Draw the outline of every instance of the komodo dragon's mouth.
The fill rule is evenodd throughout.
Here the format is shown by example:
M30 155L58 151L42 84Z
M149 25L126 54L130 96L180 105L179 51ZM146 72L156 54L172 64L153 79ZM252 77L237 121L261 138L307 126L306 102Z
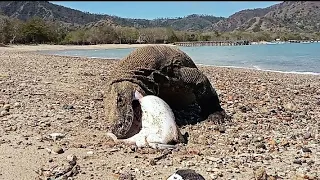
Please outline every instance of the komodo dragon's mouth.
M129 131L128 130L127 137L130 137L140 132L140 131L142 127L142 113L141 106L138 100L133 100L132 103L133 117L133 121Z

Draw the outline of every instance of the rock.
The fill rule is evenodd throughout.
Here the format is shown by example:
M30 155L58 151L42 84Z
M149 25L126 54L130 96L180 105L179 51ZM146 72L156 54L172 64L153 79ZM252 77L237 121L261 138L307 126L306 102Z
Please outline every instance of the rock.
M4 110L9 111L9 110L11 107L9 104L5 104L3 107Z
M225 133L226 129L225 126L221 125L218 126L218 131L221 133Z
M264 140L265 139L261 136L257 137L254 141L255 142L260 142Z
M50 138L54 140L54 141L58 139L61 139L65 137L65 135L61 133L52 133L48 136L50 136Z
M265 144L263 143L261 143L257 145L256 148L259 149L267 149Z
M69 109L74 109L74 106L72 105L65 105L67 104L63 105L63 109L66 109L71 110Z
M67 158L68 161L70 165L74 166L76 163L77 157L75 155L71 154L72 155L68 155Z
M88 151L87 154L89 155L93 155L93 151Z
M254 170L254 175L256 180L266 180L268 177L266 171L263 167L258 168L255 172Z
M57 147L53 147L52 152L56 154L60 154L64 153L64 151L61 147L55 146Z
M88 115L85 115L85 119L92 119L92 116L90 114L86 114Z
M252 109L250 107L243 106L239 107L239 108L242 113L246 113L248 111L252 111Z
M152 166L156 165L156 163L154 159L150 159L149 164Z
M22 105L18 102L16 102L16 104L15 102L13 106L16 108L22 107L20 106Z
M303 147L302 150L302 151L306 153L307 152L311 153L312 151L308 148Z
M311 133L309 132L308 132L304 135L304 139L309 139L311 137Z
M134 175L132 175L132 174L128 172L123 172L125 173L121 173L119 177L119 180L134 180Z
M10 112L8 112L4 110L0 112L0 117L2 117L10 114L8 113Z
M297 164L302 165L302 161L298 159L296 159L292 162L295 164Z
M70 161L76 161L77 159L77 157L75 155L71 154L67 156L67 160Z
M217 162L220 161L220 158L210 157L206 157L206 159L213 162Z
M297 108L293 105L295 104L289 103L288 103L284 105L284 108L289 111L293 111Z
M314 164L315 162L312 160L311 160L306 163L310 166Z

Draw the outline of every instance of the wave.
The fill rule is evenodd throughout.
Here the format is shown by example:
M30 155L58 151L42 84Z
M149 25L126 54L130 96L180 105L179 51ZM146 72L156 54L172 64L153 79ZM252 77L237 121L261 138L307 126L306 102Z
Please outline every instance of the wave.
M258 66L254 65L252 66L254 67L250 67L232 66L226 66L212 65L197 63L195 64L203 66L220 67L235 68L246 69L257 70L262 71L273 72L291 74L297 74L314 75L320 75L320 73L314 72L306 72L290 71L272 70L268 69L264 69ZM83 57L97 59L114 60L118 60L122 58L120 57L100 57L84 55L77 54L73 55L64 54L55 52L56 53L50 52L42 52L45 54L49 54L58 56L77 57Z
M258 66L249 67L233 66L222 66L216 65L200 64L196 64L198 65L210 67L221 67L230 68L245 69L256 70L269 72L273 72L289 74L295 74L312 75L320 75L320 73L314 72L307 72L291 71L283 71L277 70L263 69Z

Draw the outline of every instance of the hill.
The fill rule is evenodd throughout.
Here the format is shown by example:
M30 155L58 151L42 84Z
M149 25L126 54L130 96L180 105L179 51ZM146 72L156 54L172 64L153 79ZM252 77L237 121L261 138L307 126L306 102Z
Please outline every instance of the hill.
M95 23L102 24L108 24L116 26L140 27L171 27L175 30L188 31L211 31L228 32L236 30L251 31L257 32L266 30L273 32L283 31L286 32L316 32L320 30L320 13L319 9L320 5L320 1L286 1L266 8L250 9L240 11L228 17L228 18L205 15L199 15L195 14L184 17L176 18L163 18L151 20L143 19L122 18L117 16L113 16L101 14L94 14L73 9L54 4L47 1L0 1L0 12L4 15L22 20L26 20L34 16L40 17L46 20L55 21L74 26L94 26Z
M225 32L226 31L241 30L252 31L256 31L265 30L274 32L278 31L299 32L315 32L320 30L320 13L319 9L320 5L320 1L285 1L285 2L271 6L266 8L262 8L249 10L244 10L236 13L225 19L220 21L213 26L212 29Z

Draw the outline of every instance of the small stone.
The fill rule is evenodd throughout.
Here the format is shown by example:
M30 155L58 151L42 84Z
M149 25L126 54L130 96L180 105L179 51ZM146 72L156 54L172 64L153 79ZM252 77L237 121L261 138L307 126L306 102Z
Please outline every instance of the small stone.
M69 109L74 109L74 106L72 105L65 105L67 104L63 105L63 109L66 109L71 110Z
M9 111L10 107L10 105L9 104L5 104L3 107L4 110Z
M313 152L308 148L303 147L302 150L304 152L311 152L309 153Z
M85 117L85 119L92 119L92 116L89 114L88 113Z
M52 150L53 153L60 154L64 153L64 150L60 147L54 147Z
M132 175L132 174L128 172L123 172L125 173L121 173L119 177L119 180L133 180L134 179L134 175Z
M53 159L49 159L48 162L51 162L49 163L53 162Z
M315 163L313 160L308 161L307 163L309 166Z
M259 149L267 149L265 144L263 143L261 143L257 145L256 148Z
M153 166L157 164L156 163L154 159L151 159L149 162L149 164Z
M219 132L221 133L225 133L226 130L225 126L220 125L218 128Z
M18 102L16 102L16 104L15 102L13 106L16 108L22 107L20 106L22 105Z
M55 140L60 139L65 137L65 135L61 133L52 133L49 135L55 142Z
M9 112L8 112L4 110L0 112L0 117L4 116L9 115Z
M89 155L93 155L93 151L88 151L87 154Z
M72 155L68 155L67 158L68 161L76 161L77 159L77 157L75 155L71 154Z
M67 161L68 159L69 164L73 166L77 164L76 163L77 157L74 155L72 154L67 156Z
M264 140L264 138L260 136L256 139L256 142L260 142Z
M233 172L238 173L240 173L240 170L238 168L234 168L233 171Z
M283 140L281 143L282 146L284 147L288 147L290 145L288 141L287 140Z
M267 175L266 170L262 167L258 169L254 172L255 179L260 179L258 180L267 179L268 176Z
M304 135L304 139L309 139L311 137L311 133L309 132L308 132Z
M302 161L298 159L296 159L292 162L295 164L297 164L302 165Z

